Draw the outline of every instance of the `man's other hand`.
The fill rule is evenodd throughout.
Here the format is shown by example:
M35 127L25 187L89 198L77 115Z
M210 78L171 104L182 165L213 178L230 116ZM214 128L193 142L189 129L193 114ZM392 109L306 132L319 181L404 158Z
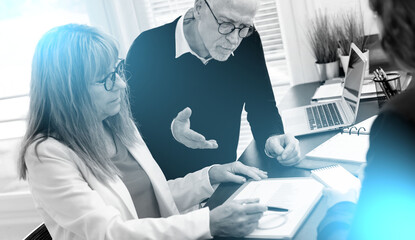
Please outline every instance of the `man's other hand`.
M268 157L275 158L284 166L292 166L298 164L300 161L300 154L299 141L293 136L289 134L282 135L277 135L269 137L266 142L265 147L265 152Z
M188 107L178 113L177 117L173 120L171 126L171 130L172 134L176 141L177 141L189 148L196 149L214 149L218 148L218 144L217 144L216 140L206 140L204 136L190 129L190 117L192 113L191 109Z

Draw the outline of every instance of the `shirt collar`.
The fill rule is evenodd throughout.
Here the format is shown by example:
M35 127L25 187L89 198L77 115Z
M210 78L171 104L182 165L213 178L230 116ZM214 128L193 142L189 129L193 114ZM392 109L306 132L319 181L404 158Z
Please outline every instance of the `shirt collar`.
M184 20L184 15L182 15L179 19L176 26L175 35L175 39L176 53L175 58L179 58L182 55L186 53L190 53L195 56L202 61L202 63L206 65L212 58L211 57L207 59L201 57L194 52L190 47L185 37L184 32L183 24Z

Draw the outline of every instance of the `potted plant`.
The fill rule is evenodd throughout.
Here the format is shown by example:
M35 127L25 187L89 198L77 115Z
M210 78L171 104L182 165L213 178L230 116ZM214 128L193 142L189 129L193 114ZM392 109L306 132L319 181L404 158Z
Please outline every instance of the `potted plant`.
M338 40L339 53L339 57L345 73L347 72L347 68L349 59L350 44L353 43L368 57L368 50L365 48L366 40L367 39L364 34L364 27L363 18L362 14L356 14L352 11L348 12L344 12L339 15L335 30L336 35Z
M335 34L332 16L318 12L314 18L310 22L310 26L308 30L308 36L313 54L316 60L316 64L319 75L320 81L324 81L338 76L339 74L338 47L337 38Z

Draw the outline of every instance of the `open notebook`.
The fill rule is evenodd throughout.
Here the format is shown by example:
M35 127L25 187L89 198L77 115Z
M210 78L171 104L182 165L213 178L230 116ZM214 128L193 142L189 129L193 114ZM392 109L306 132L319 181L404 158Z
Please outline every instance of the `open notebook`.
M360 164L366 162L366 154L369 147L369 133L371 126L375 120L376 116L374 116L362 122L354 125L348 128L344 128L342 132L337 134L308 153L306 154L306 158L310 160L327 161L332 161L332 162Z
M287 208L289 212L273 212L269 211L265 212L263 217L260 219L258 228L246 237L249 238L292 238L298 229L319 200L322 195L323 185L312 178L272 178L259 181L250 181L241 186L227 201L235 199L240 199L259 198L261 203L274 207Z
M311 171L311 176L323 184L327 187L337 190L341 192L345 192L352 187L360 187L361 184L359 179L353 175L341 166L339 165L335 165L327 167L316 169Z

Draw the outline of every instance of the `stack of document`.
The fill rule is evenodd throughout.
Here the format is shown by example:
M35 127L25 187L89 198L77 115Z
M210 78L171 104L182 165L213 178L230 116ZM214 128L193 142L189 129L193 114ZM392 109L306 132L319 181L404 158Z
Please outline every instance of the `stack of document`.
M338 83L333 83L329 84L327 83L317 88L312 98L312 102L313 101L321 102L327 100L331 100L340 98L341 95L343 90L343 84L340 82L336 82Z
M341 81L337 80L333 80L331 81L326 81L326 83L317 88L317 89L312 98L313 103L314 102L320 102L329 101L340 98L342 94L343 88L343 84ZM362 88L361 99L373 99L377 98L377 91L375 83L372 79L365 79Z

